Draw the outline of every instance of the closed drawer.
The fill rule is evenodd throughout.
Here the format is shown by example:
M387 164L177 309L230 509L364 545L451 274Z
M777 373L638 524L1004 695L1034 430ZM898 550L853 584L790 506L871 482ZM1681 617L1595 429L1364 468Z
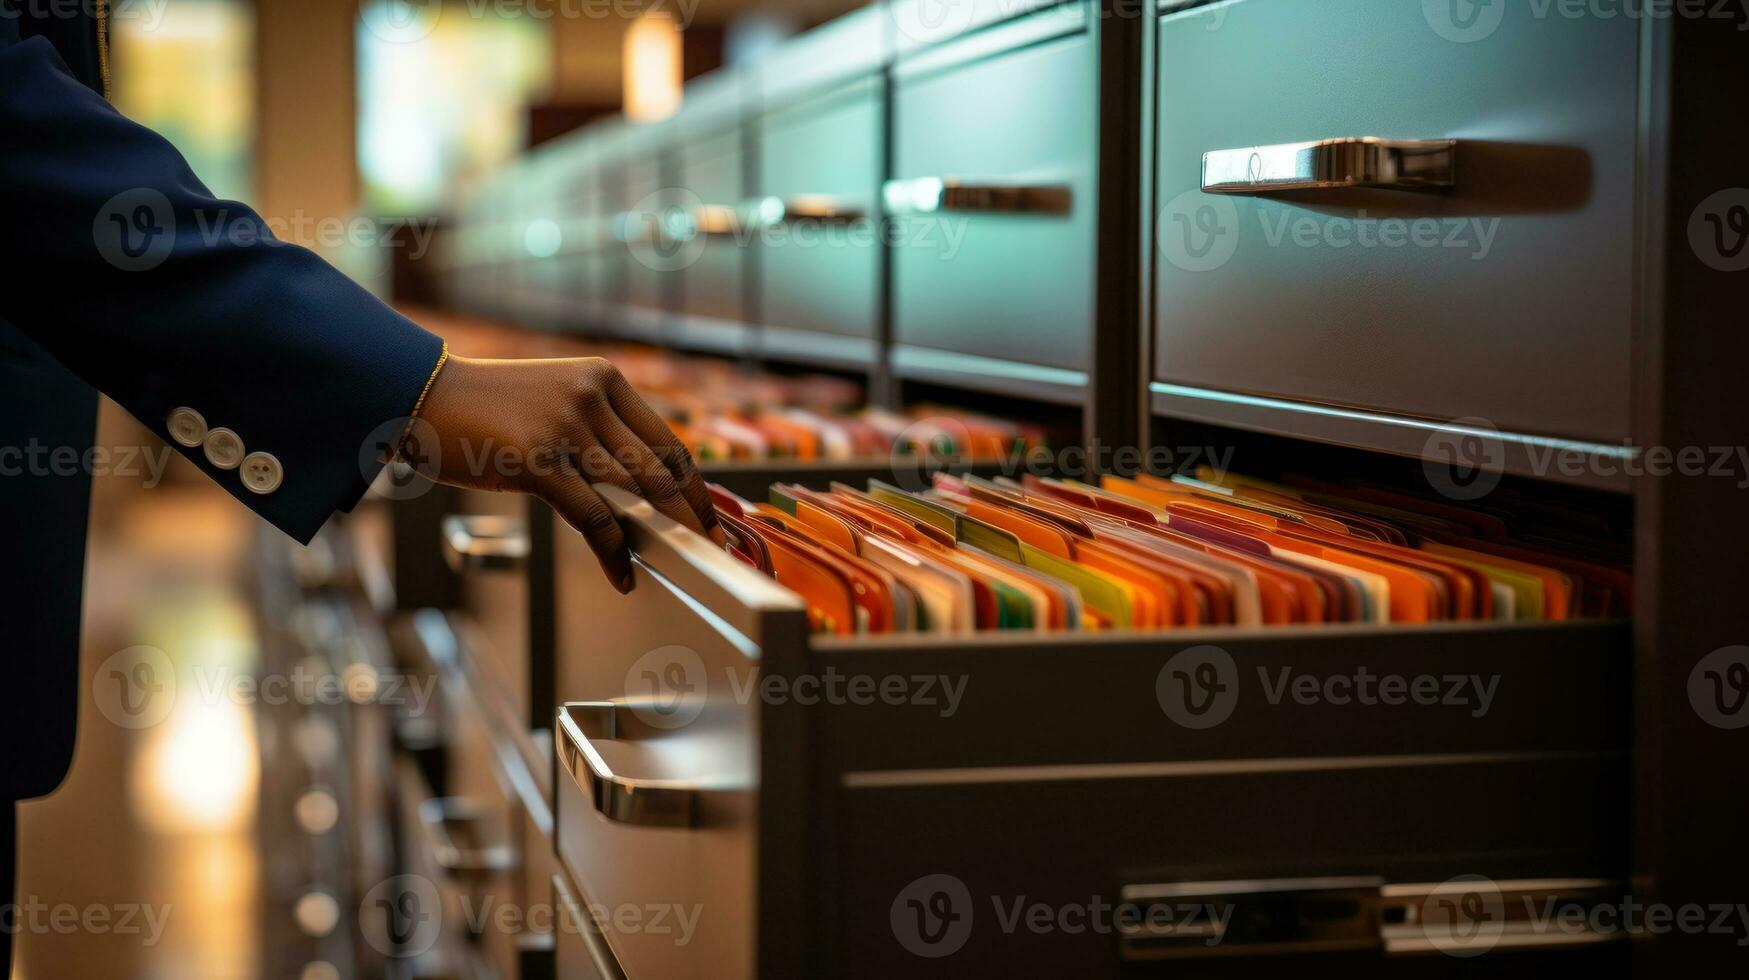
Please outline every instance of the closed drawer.
M808 637L795 599L626 495L605 487L638 558L637 588L623 597L608 586L578 535L560 531L561 696L617 703L571 706L576 731L560 732L559 855L596 904L699 903L701 940L752 887L759 909L709 941L753 946L726 961L771 975L1110 975L1122 968L1118 936L1079 929L1004 932L1001 916L1021 904L1119 903L1127 889L1338 877L1371 881L1374 901L1470 875L1498 883L1533 881L1557 896L1621 887L1628 870L1630 627L1625 622L1187 631L1159 634ZM1180 971L1190 976L1262 976L1284 964L1380 977L1446 969L1439 955L1404 966L1405 937L1383 931L1389 919L1356 914L1354 943L1283 950L1233 943ZM940 900L906 889L944 874L976 896L971 939L955 949L906 947L900 929L915 897L935 918L917 928L945 935ZM696 976L705 951L609 934L628 975ZM1528 962L1504 955L1516 944L1601 967L1620 964L1619 933L1585 937L1570 950L1549 933L1499 942L1500 970L1514 976ZM693 791L688 826L636 826L609 814L673 816L672 794Z
M952 42L900 57L894 84L894 176L884 197L897 218L893 231L895 368L904 377L959 374L1007 389L1024 388L1037 395L1041 381L1070 389L1086 384L1094 319L1097 48L1083 3L1033 14Z
M878 207L883 167L885 83L872 77L767 114L759 124L761 145L755 214L760 234L761 261L759 288L763 350L779 355L801 354L858 365L872 361L881 301Z
M558 299L559 309L553 322L566 326L593 327L604 308L601 253L610 238L602 205L601 175L596 160L580 160L559 179L559 192L554 195L559 212L552 216L557 233L555 242L556 258L549 287Z
M1171 14L1159 25L1154 376L1174 394L1240 393L1440 420L1475 417L1502 431L1619 443L1629 432L1639 18L1542 16L1519 4L1394 3L1377 0L1249 0ZM1227 172L1243 182L1289 169L1280 145L1353 137L1455 141L1455 186L1448 189L1343 188L1209 194L1201 190L1205 152L1238 150Z
M385 880L366 893L359 920L368 942L418 975L491 976L499 971L487 967L489 952L506 937L492 936L495 907L518 906L520 899L508 888L505 870L509 861L502 844L489 843L470 826L480 815L468 802L435 796L415 766L404 758L398 765L397 789L403 861L402 874Z
M672 306L672 285L683 254L670 233L680 201L677 188L666 183L663 156L652 151L628 156L619 171L618 200L612 220L614 240L604 266L609 288L619 301L613 324L621 334L654 340Z
M676 243L674 260L678 268L681 317L674 340L693 348L744 350L744 294L746 289L747 255L740 219L745 191L745 162L739 128L690 139L677 150L679 186L674 221L683 240Z
M1626 976L1628 943L1554 929L1542 935L1441 934L1439 919L1380 927L1394 893L1444 890L1460 898L1469 880L1483 906L1518 901L1495 891L1503 881L1533 882L1557 903L1579 897L1578 873L1625 873L1627 766L1621 759L1579 765L1532 760L1478 765L1202 769L1131 777L967 782L855 785L845 793L843 833L856 844L843 850L845 942L826 972L837 977L1008 975L1097 977L1470 976L1483 953L1488 977L1532 978L1557 970L1588 976ZM1540 813L1610 812L1615 820L1502 820L1517 807ZM1126 929L1124 907L1173 917L1157 929ZM894 835L891 827L938 827L928 835ZM1273 938L1323 949L1270 949ZM1295 908L1291 895L1302 888L1314 893ZM1245 902L1251 887L1276 895ZM1281 920L1273 930L1259 927L1271 913ZM1238 891L1230 906L1215 896ZM1302 914L1315 928L1298 930Z

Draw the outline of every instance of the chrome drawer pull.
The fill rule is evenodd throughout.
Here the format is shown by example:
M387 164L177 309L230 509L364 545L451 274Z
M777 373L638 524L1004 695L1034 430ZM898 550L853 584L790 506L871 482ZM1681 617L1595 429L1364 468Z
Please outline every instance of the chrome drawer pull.
M1134 913L1118 926L1122 959L1127 961L1368 951L1396 956L1441 952L1467 956L1496 951L1564 947L1628 939L1629 929L1600 930L1589 923L1619 921L1599 918L1592 911L1622 902L1624 882L1590 878L1511 880L1459 877L1440 884L1386 884L1381 877L1357 877L1161 883L1125 886L1121 900Z
M790 198L766 197L752 202L747 210L757 227L771 228L789 223L806 222L824 224L852 224L862 221L867 215L862 209L846 206L836 198L826 195L798 195Z
M635 779L615 774L596 750L590 739L612 740L619 739L618 704L610 701L570 702L559 708L559 762L603 817L613 822L646 827L694 827L700 790L696 786L678 781Z
M446 557L451 568L459 572L473 570L512 570L522 568L530 554L530 542L525 522L519 519L494 515L448 515L443 519L441 527Z
M682 228L670 228L670 236L677 240L685 240L691 236L724 237L736 235L743 224L736 208L729 205L706 204L693 209L688 219L690 236L674 234Z
M1202 189L1205 193L1258 194L1283 191L1367 187L1418 190L1450 188L1456 185L1456 140L1388 140L1366 137L1236 148L1206 152L1203 156Z
M487 820L477 805L458 798L432 798L422 801L419 807L419 818L425 842L436 864L448 872L464 875L486 874L511 870L515 865L515 857L511 847L501 844L479 844L480 828ZM452 828L458 829L461 833L452 833Z
M1065 215L1072 211L1073 193L1068 185L1019 185L966 182L954 179L930 177L886 182L882 196L889 211L923 213L935 212L1010 213Z

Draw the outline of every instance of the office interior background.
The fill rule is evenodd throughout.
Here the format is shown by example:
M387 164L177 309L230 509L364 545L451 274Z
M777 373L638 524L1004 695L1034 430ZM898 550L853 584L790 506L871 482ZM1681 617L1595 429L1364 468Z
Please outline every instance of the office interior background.
M1075 636L1001 637L1003 589L942 635L870 644L866 606L791 608L696 554L626 502L643 587L624 600L605 591L580 540L537 504L434 487L399 469L306 550L280 537L113 404L104 402L86 589L79 749L59 792L21 805L13 980L160 978L1015 976L1531 975L1708 976L1749 940L1739 761L1749 717L1749 607L1735 600L1749 549L1741 288L1749 219L1739 106L1745 35L1727 13L1652 15L1644 5L1388 0L927 0L110 0L113 104L174 143L218 196L242 202L470 355L609 355L659 397L714 481L758 505L773 485L881 482L963 506L987 479L1179 476L1184 480L1064 487L1005 519L1017 543L1081 506L1127 523L1183 506L1219 515L1194 533L1233 549L1224 501L1394 548L1391 527L1487 547L1334 574L1323 550L1303 560L1306 613L1153 602L1166 572L1126 580ZM747 648L776 680L872 661L889 677L941 676L947 713L757 697L752 721L711 700L690 744L640 715L655 751L587 748L602 680L710 669ZM676 830L672 785L615 779L604 766L640 763L678 783L696 756L762 780L724 803L694 792ZM1232 723L1175 700L1173 665L1245 685ZM1352 703L1370 672L1441 685L1422 711ZM800 592L768 551L738 538L736 555ZM1327 675L1309 689L1271 688L1276 670ZM716 416L721 401L762 405L760 420ZM676 925L596 921L660 908ZM1380 602L1425 587L1431 613Z

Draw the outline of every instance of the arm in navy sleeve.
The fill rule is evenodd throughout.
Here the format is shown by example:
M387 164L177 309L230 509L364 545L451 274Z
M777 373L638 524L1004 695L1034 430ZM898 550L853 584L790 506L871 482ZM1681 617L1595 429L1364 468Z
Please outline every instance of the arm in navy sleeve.
M168 141L127 119L71 76L53 47L38 37L0 47L0 315L167 440L233 495L290 535L306 543L334 512L352 507L380 467L373 443L414 410L439 361L442 341L393 311L305 248L277 241L257 214L243 205L214 198ZM209 427L234 430L249 453L267 452L280 462L284 481L270 494L247 490L239 470L214 467L199 448L179 446L166 430L169 414L183 406L198 411Z

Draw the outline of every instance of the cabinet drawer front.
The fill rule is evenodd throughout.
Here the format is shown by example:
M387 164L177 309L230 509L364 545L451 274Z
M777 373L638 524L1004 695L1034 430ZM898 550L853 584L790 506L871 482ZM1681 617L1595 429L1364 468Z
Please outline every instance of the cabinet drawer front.
M1021 46L943 68L930 67L943 51L927 51L914 70L902 66L895 85L894 178L887 186L886 202L894 211L894 326L899 370L928 362L928 352L944 352L1083 375L1089 364L1094 311L1097 43L1083 22L1055 9L994 29L1014 33ZM965 192L929 193L956 182ZM1047 25L1057 35L1038 39L1039 24Z
M594 922L585 900L580 898L577 886L562 873L556 873L550 877L554 911L556 979L561 980L625 980L626 976Z
M614 212L616 239L611 246L605 267L608 278L617 280L620 303L618 318L622 331L653 338L670 307L670 294L679 251L662 233L671 208L678 206L677 188L665 185L660 157L652 155L631 158L621 172L620 201Z
M726 227L719 223L738 213L744 198L744 158L739 130L689 142L680 152L679 179L681 206L694 228L696 252L681 269L681 309L687 316L731 323L742 322L746 248L732 220Z
M880 260L876 230L882 170L884 93L878 81L871 80L765 116L761 123L761 152L757 190L761 203L772 200L785 206L783 219L761 223L761 318L766 329L765 346L778 352L805 344L808 335L853 339L852 343L827 343L825 349L842 351L844 360L866 362L871 359L880 305Z
M1542 16L1520 5L1427 4L1350 0L1305 4L1281 0L1254 0L1170 14L1159 22L1154 375L1175 386L1291 399L1436 419L1480 417L1501 430L1610 442L1628 435L1634 223L1638 18ZM1330 188L1227 194L1204 193L1204 153L1239 150L1227 175L1252 180L1277 168L1283 144L1362 137L1396 140L1455 140L1455 186L1446 189Z
M1508 759L1457 765L1216 772L1136 778L942 783L845 791L839 824L844 944L828 972L843 977L1076 976L1168 975L1207 978L1302 976L1467 976L1534 977L1556 966L1621 966L1627 954L1624 934L1598 937L1597 944L1564 944L1558 927L1541 934L1543 955L1486 946L1450 947L1464 956L1386 957L1381 922L1359 927L1341 943L1313 935L1298 948L1265 949L1232 918L1191 903L1165 905L1186 923L1220 921L1237 926L1228 934L1179 941L1170 964L1132 965L1148 953L1126 950L1118 908L1144 902L1131 890L1178 883L1372 879L1375 896L1384 886L1431 885L1476 875L1492 882L1598 880L1620 882L1628 866L1626 758ZM894 834L891 828L927 825L928 835Z

